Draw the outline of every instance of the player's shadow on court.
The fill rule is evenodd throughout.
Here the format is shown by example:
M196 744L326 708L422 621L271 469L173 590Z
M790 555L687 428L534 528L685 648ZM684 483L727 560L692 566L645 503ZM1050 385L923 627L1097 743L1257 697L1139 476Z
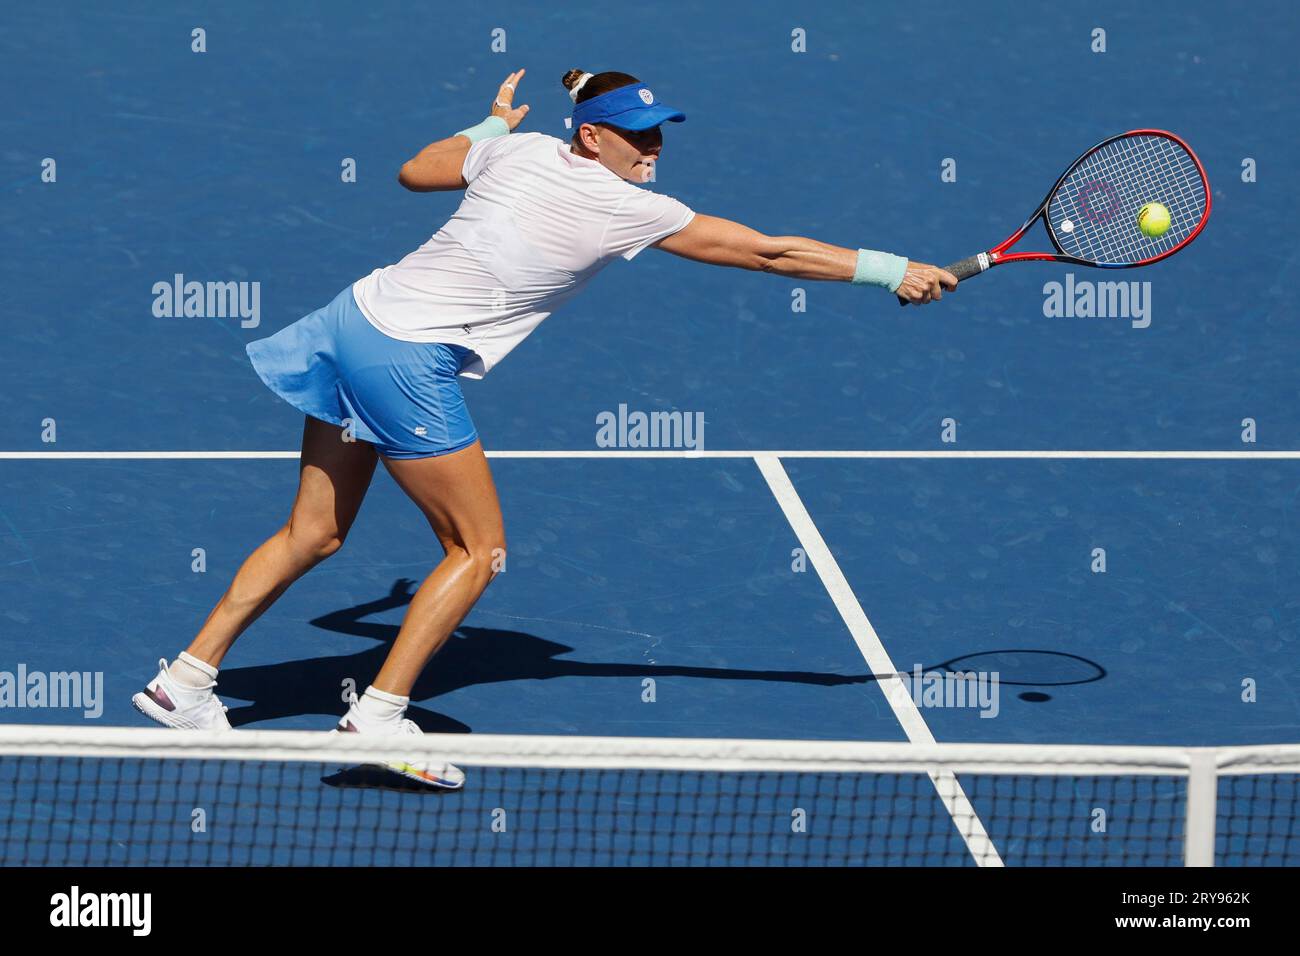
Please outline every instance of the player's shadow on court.
M869 683L875 679L869 674L846 675L806 671L694 667L639 663L589 662L560 659L574 648L522 632L489 628L461 627L453 634L415 684L407 714L426 732L470 732L470 726L417 704L472 685L573 676L654 678L689 677L706 679L767 681L828 686ZM311 621L313 625L329 631L371 638L377 645L357 653L222 670L218 692L229 704L232 698L251 703L231 707L228 716L233 726L286 717L315 714L335 720L347 709L340 696L347 680L362 691L378 672L399 630L397 625L364 621L368 616L404 606L412 600L414 582L402 578L382 599L326 614Z

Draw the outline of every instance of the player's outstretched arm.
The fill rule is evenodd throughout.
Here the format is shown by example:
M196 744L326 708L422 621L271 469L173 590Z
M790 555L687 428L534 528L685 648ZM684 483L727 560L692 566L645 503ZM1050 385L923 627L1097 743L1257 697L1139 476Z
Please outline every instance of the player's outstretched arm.
M697 215L685 228L657 243L658 248L690 260L809 280L850 281L890 288L902 301L922 304L942 298L942 291L956 289L957 278L935 266L868 251L844 248L797 236L769 236L736 222L712 216Z

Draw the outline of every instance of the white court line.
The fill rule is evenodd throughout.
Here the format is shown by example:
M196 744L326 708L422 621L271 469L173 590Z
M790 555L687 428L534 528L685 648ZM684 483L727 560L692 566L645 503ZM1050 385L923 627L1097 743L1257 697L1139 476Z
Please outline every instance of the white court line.
M576 449L566 450L487 450L486 457L505 459L575 459L600 458L623 459L685 458L730 459L767 457L778 459L939 459L1108 460L1300 460L1300 451L1131 451L1085 450L729 450ZM297 450L278 451L0 451L0 460L132 460L171 459L186 460L295 459L300 456Z
M84 451L80 452L0 452L0 460L143 460L166 459L189 460L227 459L296 459L300 457L300 451L113 451L101 452Z
M759 453L753 457L858 646L872 673L877 675L880 688L911 743L932 744L936 741L906 685L804 505L776 455ZM941 769L927 772L977 865L1004 866L1003 862L952 770Z

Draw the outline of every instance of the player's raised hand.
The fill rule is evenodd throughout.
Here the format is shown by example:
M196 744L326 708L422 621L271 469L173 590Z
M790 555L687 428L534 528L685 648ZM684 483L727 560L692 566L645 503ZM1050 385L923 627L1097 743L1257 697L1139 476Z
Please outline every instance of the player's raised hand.
M513 101L518 85L525 72L523 68L508 76L499 89L490 111L492 116L498 116L505 120L512 132L521 123L529 110L529 105L523 105L517 108L513 107Z
M953 274L939 267L909 260L904 278L895 293L902 304L924 304L941 299L943 290L954 291L959 281Z

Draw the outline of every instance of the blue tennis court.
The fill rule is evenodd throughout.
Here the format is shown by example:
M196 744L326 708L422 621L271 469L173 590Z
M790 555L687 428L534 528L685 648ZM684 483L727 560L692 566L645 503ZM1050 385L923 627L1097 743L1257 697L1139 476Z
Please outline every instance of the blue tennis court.
M1106 271L1045 262L996 270L919 311L878 290L714 269L653 250L606 270L483 380L464 383L506 515L509 562L417 683L409 715L428 733L1050 745L1257 746L1300 743L1300 601L1294 584L1300 560L1300 405L1296 404L1297 317L1287 282L1300 200L1288 180L1300 91L1292 75L1300 15L1292 4L1181 4L1177 21L1128 3L1034 9L994 2L955 19L945 4L706 7L669 1L604 17L582 5L488 4L458 11L393 3L261 6L241 0L203 11L131 2L6 9L0 16L0 82L24 95L7 113L0 169L6 415L0 416L0 724L144 727L130 697L191 639L248 553L286 520L297 484L302 415L261 385L244 348L324 305L350 282L418 247L456 210L459 194L404 192L394 177L419 147L479 120L504 74L525 66L526 130L567 138L566 69L629 70L690 117L670 127L651 190L763 231L951 263L1004 237L1085 147L1128 129L1168 128L1196 147L1213 192L1212 220L1188 249L1148 269ZM924 775L861 780L773 775L763 784L672 777L668 804L650 788L585 770L568 805L560 772L484 769L463 793L434 798L326 783L338 767L290 767L266 819L174 863L429 863L451 833L512 799L538 824L514 843L514 862L546 863L577 846L594 862L979 863ZM425 519L381 468L344 549L295 584L243 637L221 669L219 687L236 730L328 730L381 666L416 589L441 555ZM1087 783L1036 777L967 791L1004 863L1177 864L1182 780L1144 776ZM144 862L148 844L111 821L124 787L150 784L136 763L103 780L66 779L28 757L0 760L0 801L19 805L0 842L28 863ZM1219 864L1300 863L1295 773L1219 790L1220 811L1257 824L1220 849ZM414 842L327 849L303 828L298 808L360 815L369 834L424 827ZM1053 313L1051 282L1102 282L1137 283L1123 315ZM166 820L186 832L189 806L240 788L178 761ZM234 284L238 312L160 315L184 282ZM624 425L651 415L694 428L694 445L648 446ZM791 843L785 808L793 801L840 827ZM710 812L733 821L703 857L680 845ZM1096 841L1094 809L1112 803L1141 809ZM453 843L461 863L504 863L497 844ZM971 673L992 696L952 702L952 676ZM61 818L69 786L104 816ZM1044 824L1020 833L1017 821L1050 804Z

